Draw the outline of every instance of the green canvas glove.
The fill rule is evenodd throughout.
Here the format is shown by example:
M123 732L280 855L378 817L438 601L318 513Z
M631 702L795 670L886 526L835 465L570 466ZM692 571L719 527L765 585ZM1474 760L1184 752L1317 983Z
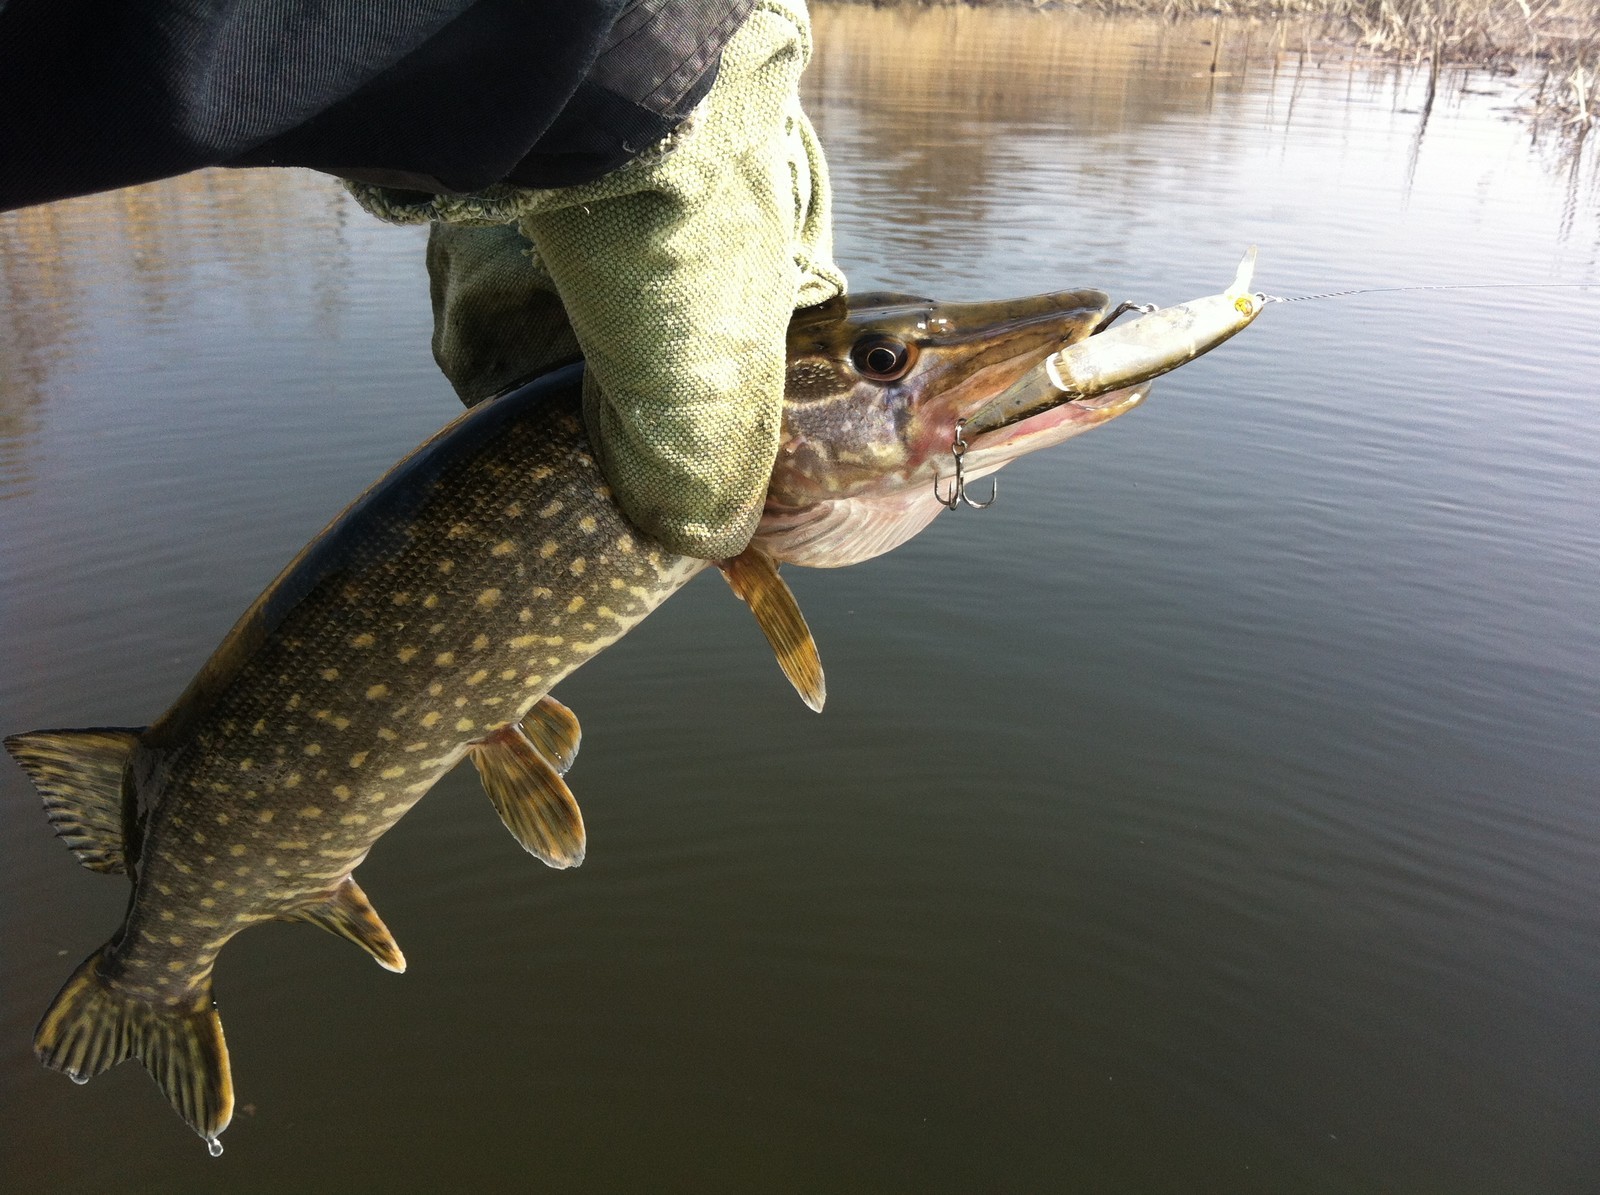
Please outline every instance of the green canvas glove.
M827 171L813 131L800 109L795 87L810 50L808 18L801 5L763 0L725 48L718 77L706 100L676 133L626 166L590 184L549 190L496 187L479 195L426 197L349 183L367 210L396 222L438 221L428 250L436 319L435 354L465 401L473 402L574 353L573 333L588 362L584 414L602 466L629 518L672 550L709 559L728 558L743 549L759 517L780 431L786 326L794 308L824 301L845 289L832 257ZM554 293L570 319L571 334L557 318Z
M427 257L434 322L432 348L437 363L465 405L471 406L583 355L554 283L527 241L513 225L481 227L436 223L430 229Z

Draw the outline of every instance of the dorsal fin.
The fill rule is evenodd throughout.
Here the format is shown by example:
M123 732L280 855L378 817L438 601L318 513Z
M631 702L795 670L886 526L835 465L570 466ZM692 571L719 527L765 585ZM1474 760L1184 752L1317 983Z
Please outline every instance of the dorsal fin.
M579 748L581 728L575 714L561 702L547 695L523 718L522 727L532 743L553 765L558 773L563 774L571 767Z
M325 898L296 911L287 919L308 921L357 944L388 970L399 973L405 971L406 963L400 948L363 891L352 877L347 877Z
M734 593L750 607L761 629L775 653L779 666L806 704L814 711L822 711L826 695L825 680L816 645L792 592L779 574L776 561L753 545L737 556L720 562L719 567Z
M586 846L583 820L578 804L551 761L545 757L519 725L512 724L473 744L469 752L490 798L505 825L523 847L553 868L577 867L584 858Z
M41 794L51 827L87 868L104 873L125 872L123 775L131 755L139 745L142 728L45 729L6 737L4 746L28 774Z

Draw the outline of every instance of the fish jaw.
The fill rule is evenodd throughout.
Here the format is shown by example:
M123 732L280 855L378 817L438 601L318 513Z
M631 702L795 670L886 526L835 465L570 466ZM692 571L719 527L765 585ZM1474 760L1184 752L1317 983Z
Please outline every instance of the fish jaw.
M883 495L922 484L933 476L932 461L949 450L957 420L1015 382L1054 351L1088 337L1106 316L1111 300L1101 291L1078 289L986 303L949 304L885 294L856 296L797 313L790 332L783 425L767 502L768 512L800 510L817 502Z
M997 430L969 437L969 446L963 458L963 474L969 480L989 475L1020 457L1057 444L1100 426L1141 405L1155 383L1146 381L1087 399L1065 401L1025 420ZM943 463L935 462L938 477L953 474L953 458Z
M1252 246L1241 261L1232 284L1223 292L1166 308L1145 307L1139 318L1106 331L1110 319L1085 340L1065 347L965 419L963 430L970 437L998 430L1070 401L1084 405L1094 398L1148 382L1214 349L1250 325L1268 302L1267 296L1250 290L1257 250Z
M887 553L926 529L947 507L935 492L935 480L940 474L938 458L931 458L915 484L886 486L879 492L863 492L841 499L817 501L798 508L767 504L755 541L760 549L781 562L816 568L845 567ZM1052 446L1107 422L1141 403L1153 383L1146 383L1089 400L1065 404L973 441L964 458L964 475L968 481L990 475L1021 456ZM946 443L943 460L945 476L953 472L953 461Z
M791 330L789 384L781 445L756 543L776 560L813 567L840 567L881 555L917 535L945 508L935 494L935 481L954 472L952 449L960 423L1036 370L1049 354L1089 338L1108 316L1110 299L1100 291L1077 289L991 303L944 304L889 295L867 295L798 315ZM1149 388L1142 384L1078 402L1062 401L1025 420L969 439L964 471L969 478L992 473L1013 460L1098 426L1139 405ZM885 343L905 347L909 363L896 377L872 377L872 348Z

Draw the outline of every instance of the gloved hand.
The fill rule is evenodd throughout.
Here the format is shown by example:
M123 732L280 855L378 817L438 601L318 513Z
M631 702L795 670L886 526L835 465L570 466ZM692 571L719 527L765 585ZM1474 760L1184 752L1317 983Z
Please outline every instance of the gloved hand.
M777 447L782 399L785 332L793 308L825 301L845 288L833 261L826 165L797 99L796 83L810 51L809 22L799 3L763 0L725 48L717 80L699 110L666 141L596 182L548 191L499 186L474 197L424 197L353 183L350 189L370 212L401 222L439 221L428 250L436 319L435 356L469 404L575 352L550 293L558 295L586 361L585 419L603 469L626 513L642 530L675 551L715 560L736 555L755 529Z

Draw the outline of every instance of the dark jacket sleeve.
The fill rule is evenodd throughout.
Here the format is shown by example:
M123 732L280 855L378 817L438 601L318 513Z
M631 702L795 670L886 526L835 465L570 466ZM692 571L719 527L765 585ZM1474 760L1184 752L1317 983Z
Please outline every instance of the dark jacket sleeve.
M298 165L424 190L468 193L500 181L553 186L599 176L669 131L710 86L721 47L750 7L750 0L422 0L0 0L0 210L157 179L212 165Z

